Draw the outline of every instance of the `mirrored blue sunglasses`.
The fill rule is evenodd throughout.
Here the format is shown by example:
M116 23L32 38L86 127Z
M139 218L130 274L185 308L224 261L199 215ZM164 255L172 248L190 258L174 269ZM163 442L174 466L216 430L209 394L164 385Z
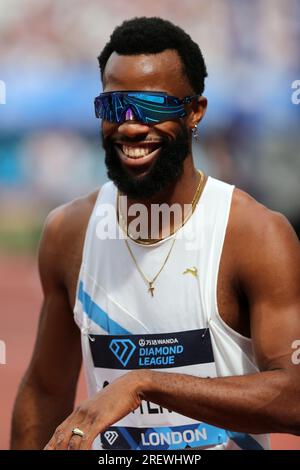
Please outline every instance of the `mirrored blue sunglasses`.
M187 115L185 108L186 104L190 103L201 95L186 96L182 99L167 94L163 92L141 91L115 91L102 93L94 100L95 111L96 117L115 123L121 123L130 116L134 116L134 120L140 121L145 124L155 124L163 121L181 118Z

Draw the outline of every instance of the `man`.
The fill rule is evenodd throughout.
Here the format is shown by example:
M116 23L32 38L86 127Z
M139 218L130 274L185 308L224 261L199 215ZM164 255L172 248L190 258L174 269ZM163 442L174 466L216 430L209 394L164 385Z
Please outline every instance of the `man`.
M96 115L102 118L102 133L109 179L101 190L56 209L48 216L40 246L39 263L44 299L36 345L30 365L21 385L14 409L12 436L12 449L91 449L132 449L214 448L219 449L269 449L269 432L300 434L300 373L294 357L296 340L300 338L299 291L299 243L294 231L282 215L267 209L241 190L213 178L207 178L193 166L192 137L205 112L207 103L203 95L206 67L200 50L187 34L169 22L158 18L135 18L116 28L99 58L104 91L95 101ZM151 210L158 204L191 208L181 220L159 221L153 236L149 231L155 222ZM90 398L73 411L75 390L83 354ZM129 237L103 237L103 207L114 207L110 223L118 233L124 231ZM132 212L137 202L147 209L143 223L148 225L147 235L139 236Z

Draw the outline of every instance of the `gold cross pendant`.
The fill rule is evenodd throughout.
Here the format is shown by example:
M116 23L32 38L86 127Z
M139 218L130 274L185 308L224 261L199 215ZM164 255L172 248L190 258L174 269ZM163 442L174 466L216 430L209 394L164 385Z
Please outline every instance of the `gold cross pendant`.
M155 288L153 287L152 286L152 282L149 282L149 287L148 292L150 292L152 297L154 296L154 292L153 294Z

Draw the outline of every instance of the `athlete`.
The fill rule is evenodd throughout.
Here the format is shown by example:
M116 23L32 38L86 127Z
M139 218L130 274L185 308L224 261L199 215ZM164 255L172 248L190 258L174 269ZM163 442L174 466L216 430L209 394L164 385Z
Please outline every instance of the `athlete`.
M39 249L39 267L44 297L36 343L30 364L20 387L14 408L11 449L189 449L270 449L269 432L300 434L300 377L298 345L300 337L299 242L291 226L284 216L270 210L236 187L205 175L193 166L192 139L206 111L207 101L203 95L206 67L200 49L182 29L161 18L142 18L131 19L117 27L99 57L103 91L95 100L96 117L102 118L102 136L109 182L90 194L52 211L46 221ZM153 234L150 230L155 226L152 208L163 205L190 209L178 220L173 217L167 222L161 218ZM74 398L82 357L90 397L74 409ZM148 232L141 234L133 211L137 204L145 208ZM103 236L104 225L109 225L108 236ZM104 216L106 208L113 208L109 217Z

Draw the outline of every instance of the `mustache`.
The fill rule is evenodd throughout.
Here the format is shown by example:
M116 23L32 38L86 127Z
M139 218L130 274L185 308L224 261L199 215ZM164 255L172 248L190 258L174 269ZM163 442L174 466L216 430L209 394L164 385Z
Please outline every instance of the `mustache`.
M122 144L139 143L139 142L146 143L163 143L161 144L169 143L169 139L165 137L161 137L157 138L156 137L150 138L146 138L146 139L141 136L137 136L132 138L125 137L127 138L122 137L118 138L112 137L107 136L107 137L102 136L103 143L106 145L114 145L119 143L122 142Z

